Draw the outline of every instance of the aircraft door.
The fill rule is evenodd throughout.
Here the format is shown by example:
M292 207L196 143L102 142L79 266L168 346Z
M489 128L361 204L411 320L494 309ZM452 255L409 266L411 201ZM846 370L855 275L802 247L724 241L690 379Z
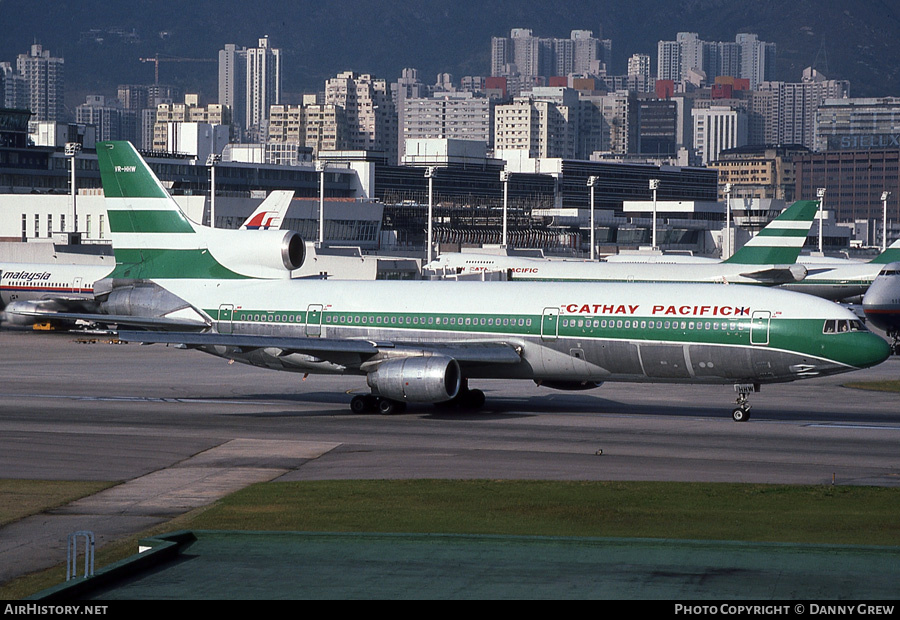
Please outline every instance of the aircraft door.
M547 307L543 310L541 326L541 337L543 341L555 341L558 336L559 310L558 308Z
M219 306L218 319L219 324L218 328L220 333L233 333L233 320L234 306L229 304L223 304Z
M83 278L79 277L74 277L72 285L72 292L76 293L80 293L83 286Z
M322 323L323 305L319 304L309 304L306 315L306 335L309 337L320 337L322 334Z
M767 346L769 343L769 331L771 315L770 311L754 311L751 320L750 339L751 345Z

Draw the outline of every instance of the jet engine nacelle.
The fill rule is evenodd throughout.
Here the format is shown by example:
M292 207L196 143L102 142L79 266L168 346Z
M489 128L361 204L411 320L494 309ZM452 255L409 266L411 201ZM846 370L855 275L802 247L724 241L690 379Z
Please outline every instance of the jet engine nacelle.
M28 326L45 321L46 319L42 317L29 316L23 313L49 310L47 302L19 301L15 301L6 305L4 311L0 313L0 323L19 326Z
M450 400L458 394L461 384L461 374L457 360L446 356L420 356L392 359L382 362L377 369L367 375L368 385L377 393L386 398L402 402L436 403Z
M218 262L233 271L249 277L268 278L289 276L290 272L297 269L303 264L305 257L305 244L298 232L289 230L278 230L242 231L215 229L209 229L208 249Z

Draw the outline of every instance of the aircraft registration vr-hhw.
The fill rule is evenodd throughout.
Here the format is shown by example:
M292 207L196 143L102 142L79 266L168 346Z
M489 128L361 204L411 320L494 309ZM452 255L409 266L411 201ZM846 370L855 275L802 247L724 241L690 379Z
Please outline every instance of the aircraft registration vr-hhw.
M129 142L102 142L97 147L115 255L114 285L150 280L184 302L170 318L195 329L176 331L119 331L121 339L149 343L174 343L254 366L303 373L365 375L372 394L355 396L350 403L352 411L397 412L411 402L480 407L486 398L481 390L469 388L469 381L488 378L529 380L552 389L586 389L607 381L734 385L739 395L732 416L737 422L749 419L748 394L764 385L852 371L876 365L890 356L889 344L866 329L853 313L830 301L792 292L757 286L681 283L379 281L308 280L259 277L240 253L217 248L214 231L188 220ZM260 245L257 260L279 262L281 247Z

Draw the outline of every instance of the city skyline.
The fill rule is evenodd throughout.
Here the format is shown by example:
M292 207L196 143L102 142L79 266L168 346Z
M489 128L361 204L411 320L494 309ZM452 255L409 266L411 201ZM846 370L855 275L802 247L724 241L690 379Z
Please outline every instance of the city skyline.
M536 37L566 38L573 29L591 31L596 38L612 40L612 74L625 74L627 61L635 52L650 55L656 65L656 43L674 39L678 32L697 32L701 40L732 41L738 32L751 32L778 46L778 80L797 81L804 67L816 66L831 79L849 79L854 85L854 96L887 96L898 93L898 70L891 66L897 20L874 19L875 2L769 3L754 12L732 5L699 0L676 11L663 2L616 3L591 11L592 3L568 3L565 12L546 2L523 2L512 13L504 2L475 11L473 3L459 3L433 11L411 9L411 3L368 0L335 2L326 10L313 10L312 3L262 3L254 12L237 11L229 1L218 4L219 10L204 2L183 10L183 20L159 14L157 2L143 3L139 15L117 7L106 8L89 18L94 1L83 2L85 8L61 22L18 0L4 0L0 24L9 35L0 44L0 61L11 61L36 41L67 61L67 107L72 111L89 93L113 97L118 83L153 83L153 65L139 60L159 54L163 57L214 59L227 43L251 47L260 36L270 36L274 46L284 50L284 102L293 103L304 93L320 91L325 80L343 71L365 73L393 82L404 68L417 68L425 83L433 83L438 73L450 73L456 81L467 75L491 75L491 37L507 37L512 28L532 29ZM215 63L159 62L160 80L199 93L206 104L218 100ZM394 8L365 20L367 10ZM866 45L852 43L864 32ZM108 62L108 52L115 52L116 62ZM97 60L107 57L106 66L97 66Z

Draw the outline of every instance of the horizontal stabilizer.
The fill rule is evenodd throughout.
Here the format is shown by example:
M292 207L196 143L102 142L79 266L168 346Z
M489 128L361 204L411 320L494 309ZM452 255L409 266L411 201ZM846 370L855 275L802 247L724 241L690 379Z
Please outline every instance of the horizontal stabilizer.
M201 321L160 317L144 317L129 315L117 315L94 313L76 313L45 311L38 310L28 311L14 311L14 314L40 318L50 321L83 321L106 324L125 325L156 329L179 330L200 330L208 328L207 324Z
M807 268L800 264L795 264L791 265L777 265L769 268L751 272L740 273L744 277L751 278L762 284L769 284L774 285L798 282L804 279L807 275Z

